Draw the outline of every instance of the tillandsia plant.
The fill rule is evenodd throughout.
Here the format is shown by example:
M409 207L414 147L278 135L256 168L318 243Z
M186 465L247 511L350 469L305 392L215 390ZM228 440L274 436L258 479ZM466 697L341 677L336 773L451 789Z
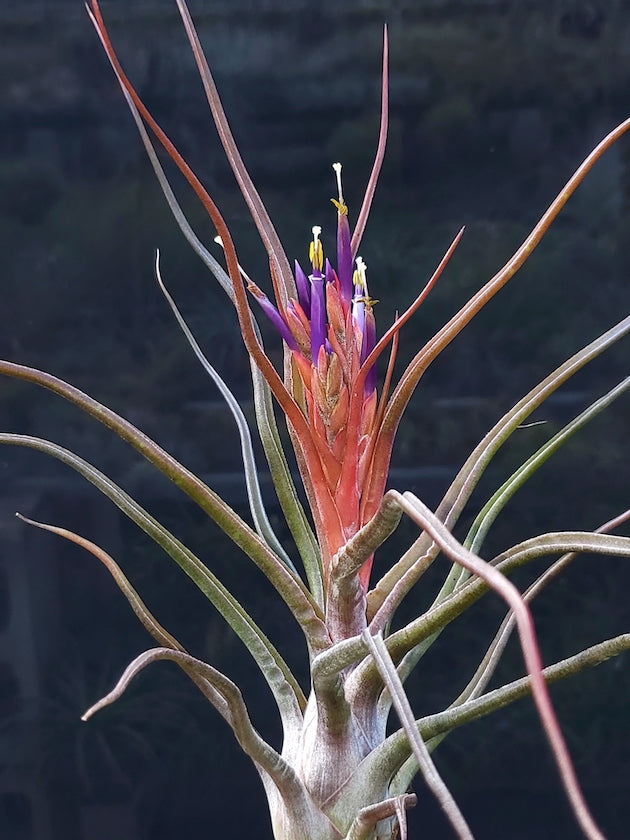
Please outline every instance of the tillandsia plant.
M439 801L459 838L473 835L432 760L432 752L452 730L531 692L574 814L586 838L603 838L587 807L548 695L547 683L579 672L629 648L630 634L614 637L543 669L528 602L581 551L630 557L630 539L607 533L630 516L624 512L594 532L573 531L540 534L485 560L481 557L484 541L497 515L528 478L575 432L630 387L629 376L547 441L492 496L478 512L463 543L451 534L484 470L507 439L546 398L581 369L630 331L628 316L564 362L504 415L473 450L434 512L412 493L386 489L394 436L408 402L429 365L527 259L574 190L603 152L630 127L629 119L606 136L580 166L515 254L414 356L394 386L395 359L401 331L441 276L461 237L460 230L417 299L378 338L365 263L358 254L384 154L387 131L387 34L384 39L381 126L374 166L353 231L343 193L340 164L333 164L336 181L337 249L332 261L324 257L320 227L313 227L307 265L292 268L236 146L186 4L176 0L223 147L269 257L269 279L255 281L241 268L228 227L213 200L141 101L117 59L96 0L90 0L88 12L117 77L166 200L182 232L233 302L251 366L258 430L278 498L294 541L281 546L264 511L249 427L236 400L203 353L163 283L157 256L156 277L194 352L221 391L238 423L253 526L246 522L196 476L133 425L77 389L47 373L9 362L0 362L0 372L49 388L112 429L186 493L261 570L288 608L307 645L310 686L301 686L276 648L211 569L107 476L72 452L48 440L14 434L0 434L0 443L31 447L61 460L99 488L188 574L245 645L273 693L282 724L282 744L268 744L253 726L241 691L229 677L187 651L152 615L112 557L82 536L53 525L33 523L81 545L103 562L157 644L130 664L111 693L85 712L85 720L121 695L138 672L156 660L174 660L222 716L259 773L267 795L276 840L380 840L407 833L405 811L417 802L409 786L418 772ZM490 589L506 600L507 615L463 691L442 711L416 720L403 687L406 679L445 628ZM224 268L199 240L183 214L159 160L153 140L163 147L200 199L214 225L223 250ZM450 565L431 606L404 626L396 626L396 610L438 556ZM371 580L372 559L405 514L418 526L418 538L378 581ZM485 690L513 629L518 631L527 675L491 691ZM306 512L295 487L274 416L274 399L285 418L308 505ZM534 558L559 555L523 594L508 580L510 572ZM276 370L263 346L254 311L269 319L284 350L284 370ZM401 727L387 730L393 707ZM380 379L377 366L387 350L389 359Z

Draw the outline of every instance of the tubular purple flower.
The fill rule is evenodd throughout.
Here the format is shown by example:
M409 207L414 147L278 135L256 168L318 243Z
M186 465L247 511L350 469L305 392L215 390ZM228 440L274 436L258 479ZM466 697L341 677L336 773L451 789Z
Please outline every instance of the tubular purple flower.
M352 300L352 317L361 337L360 359L362 365L376 345L376 327L374 315L372 309L375 301L369 297L366 274L366 266L360 255L356 260L356 269L353 275L353 284L354 292ZM376 366L372 365L367 373L364 385L364 393L367 397L376 389Z
M327 285L334 282L335 273L333 268L328 259L326 257L324 271L325 280Z
M311 298L310 285L308 280L298 261L295 259L295 273L296 285L298 293L298 300L307 317L310 317L310 306Z
M312 272L309 278L311 287L310 330L312 365L317 365L319 350L324 344L326 336L326 315L325 282L322 272L323 264L323 249L319 237L321 233L321 227L313 226L312 230L313 236L309 250L309 257L312 267Z
M325 291L325 281L320 270L319 275L311 275L310 279L311 283L311 310L310 314L312 363L316 366L320 347L324 345L326 334L326 314Z
M337 274L339 281L341 299L347 304L351 303L353 291L352 276L353 278L351 239L348 218L348 209L343 198L341 183L341 164L336 162L333 166L337 178L338 194L338 200L332 200L338 211L337 242Z
M362 258L359 255L356 259L356 269L353 275L353 281L354 291L352 299L352 315L361 335L363 335L365 330L365 304L368 299L366 275L366 267Z
M275 305L271 302L267 296L251 279L248 283L248 289L255 299L265 314L276 329L289 348L294 351L298 351L298 345L287 324Z

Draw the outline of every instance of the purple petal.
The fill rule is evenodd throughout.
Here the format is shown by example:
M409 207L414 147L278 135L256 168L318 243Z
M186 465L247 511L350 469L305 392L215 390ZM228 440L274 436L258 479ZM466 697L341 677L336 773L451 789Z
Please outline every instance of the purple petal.
M365 271L366 266L360 255L356 259L356 270L353 275L353 280L354 290L352 300L352 314L362 336L365 329L365 301L369 299Z
M345 302L349 304L352 298L353 286L352 282L353 270L353 264L350 232L346 208L346 213L338 212L337 241L337 275L339 280L341 299Z
M324 273L326 284L334 282L334 271L328 259L326 257L325 264L325 269Z
M355 293L352 302L352 314L362 336L364 334L365 326L365 301L364 292L357 287L355 287Z
M311 309L310 314L311 336L311 347L312 363L316 365L320 347L324 345L326 334L325 282L320 273L319 276L315 275L311 275L310 279L311 285Z
M295 260L295 275L298 294L298 300L307 317L310 315L310 302L311 300L310 285L308 280L297 260Z
M348 209L343 198L341 172L342 168L341 163L334 163L333 167L336 176L338 192L338 200L332 199L338 211L337 240L337 274L339 281L341 299L346 305L350 304L353 294L353 262L351 240L348 219Z
M297 350L298 348L296 341L282 316L276 307L262 291L253 283L249 283L248 288L256 300L263 311L291 350Z

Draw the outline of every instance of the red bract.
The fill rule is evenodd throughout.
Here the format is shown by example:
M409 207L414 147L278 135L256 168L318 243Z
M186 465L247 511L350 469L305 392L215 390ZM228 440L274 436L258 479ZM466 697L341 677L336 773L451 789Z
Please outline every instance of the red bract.
M384 414L395 354L394 345L390 357L389 372L379 398L376 386L376 327L373 309L375 301L369 296L365 264L361 257L353 255L348 220L348 211L341 189L341 164L334 164L338 182L338 199L333 201L338 211L336 270L324 258L319 226L315 226L309 250L310 270L308 277L296 261L297 299L290 298L285 308L279 298L274 306L259 288L250 281L249 289L286 343L296 375L292 378L292 394L308 422L311 436L318 453L325 482L324 488L313 481L307 472L303 478L318 506L323 510L328 497L333 498L341 528L341 543L337 530L328 531L323 520L320 535L328 558L332 557L353 537L371 516L362 506L369 477L372 473L372 460ZM362 587L367 590L371 558L359 570ZM398 335L399 322L387 337L391 340ZM325 565L325 578L329 577L329 567ZM296 434L295 441L301 446L301 438Z

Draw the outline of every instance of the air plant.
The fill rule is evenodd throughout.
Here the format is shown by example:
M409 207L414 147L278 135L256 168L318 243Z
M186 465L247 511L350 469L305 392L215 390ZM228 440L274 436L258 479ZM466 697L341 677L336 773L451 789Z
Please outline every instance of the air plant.
M195 354L222 393L238 424L253 526L247 523L202 481L129 422L69 384L47 373L2 361L0 372L51 389L116 432L188 495L260 569L287 606L307 645L311 685L301 686L274 645L205 564L107 476L75 454L51 441L17 434L0 434L1 443L31 447L61 460L101 490L188 574L242 641L270 687L282 724L282 744L268 744L254 727L239 687L226 675L189 653L153 616L113 558L86 538L57 526L32 522L80 545L103 562L157 645L130 663L114 689L85 713L84 720L120 696L145 665L164 659L176 662L230 726L240 747L253 760L267 795L276 840L383 840L406 832L406 810L417 802L409 786L418 772L438 800L460 839L473 835L432 760L433 749L454 729L531 692L571 807L585 837L603 838L588 810L548 694L547 683L579 672L629 648L630 633L607 640L543 669L528 602L581 551L630 557L630 539L608 533L630 515L623 513L594 532L573 531L540 534L485 560L480 553L494 519L524 482L573 434L630 387L630 376L595 402L532 455L480 509L463 543L451 533L487 465L513 432L563 383L630 331L628 316L565 361L503 416L473 450L434 512L412 493L387 489L389 464L396 431L413 392L431 363L525 262L574 190L606 149L630 127L628 119L607 135L583 162L509 261L417 352L394 386L395 359L402 330L443 273L463 233L459 231L417 298L378 339L365 264L358 253L383 160L387 131L387 32L384 39L380 136L374 166L353 231L343 193L340 164L334 164L336 181L337 253L331 261L324 256L319 227L313 227L306 270L297 261L293 270L236 146L186 3L177 2L223 147L269 258L269 279L256 282L241 269L230 232L212 198L143 104L116 57L96 0L89 0L88 13L110 61L170 209L183 234L233 302L251 367L258 430L277 495L293 539L291 547L281 545L265 513L248 425L237 402L199 346L162 281L158 254L155 265L158 282ZM507 615L464 690L442 711L416 720L403 683L442 631L490 589L506 600ZM153 145L157 140L197 194L214 225L223 251L225 268L199 240L181 211ZM443 584L429 608L402 627L395 624L396 610L438 557L449 563ZM378 581L371 580L372 559L405 514L418 526L418 538ZM527 676L488 692L486 688L514 627L518 631ZM309 508L303 509L280 439L273 408L274 399L284 415ZM510 572L534 558L560 555L523 594L507 579ZM269 319L284 350L284 370L277 371L264 349L254 311ZM386 727L393 707L401 726L389 735ZM380 387L377 368L387 350L389 357Z

